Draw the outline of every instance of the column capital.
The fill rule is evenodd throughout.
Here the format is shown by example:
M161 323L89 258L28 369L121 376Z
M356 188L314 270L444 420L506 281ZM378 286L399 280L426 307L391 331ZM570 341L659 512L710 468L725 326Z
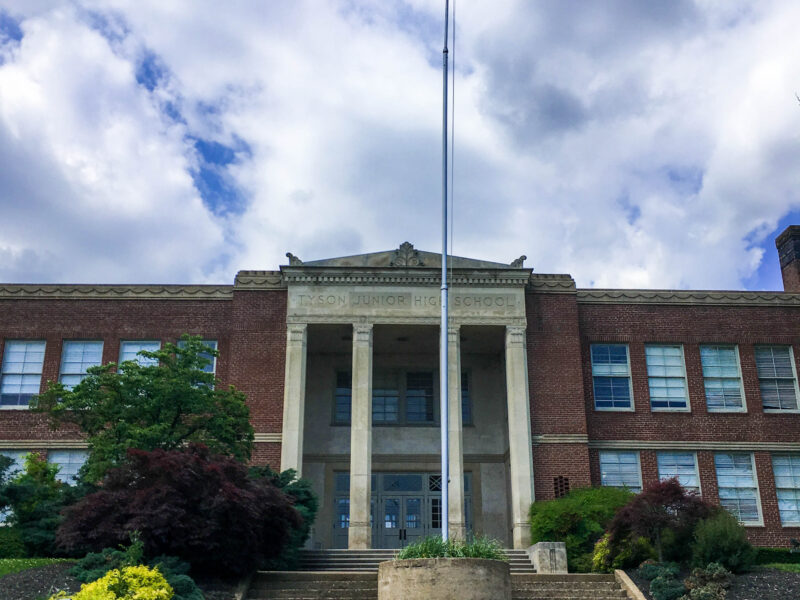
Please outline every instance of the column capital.
M287 325L287 342L291 344L303 344L306 342L308 325L305 323L292 323Z
M452 344L452 343L456 343L460 342L460 334L461 324L448 324L448 342Z
M353 343L370 343L372 339L373 327L373 323L353 323Z
M525 346L526 340L526 326L511 325L506 327L506 334L505 338L506 346Z

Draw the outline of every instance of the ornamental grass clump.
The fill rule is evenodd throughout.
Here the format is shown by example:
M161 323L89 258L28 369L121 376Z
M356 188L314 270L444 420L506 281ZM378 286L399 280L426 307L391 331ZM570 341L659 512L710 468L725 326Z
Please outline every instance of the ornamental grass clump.
M412 559L445 558L475 558L497 560L508 560L498 541L485 537L479 537L469 541L454 539L443 540L440 536L432 536L423 539L404 548L397 554L397 559L401 560Z

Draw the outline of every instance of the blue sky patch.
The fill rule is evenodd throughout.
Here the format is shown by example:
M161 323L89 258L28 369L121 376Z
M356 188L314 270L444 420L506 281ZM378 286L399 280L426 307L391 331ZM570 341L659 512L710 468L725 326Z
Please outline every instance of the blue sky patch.
M146 50L143 56L136 66L136 79L139 84L144 86L147 90L152 92L167 75L167 70L157 56L153 53Z
M23 33L20 26L20 22L11 17L6 11L0 10L0 43L2 43L9 39L13 41L18 42L23 38Z
M704 171L700 168L689 166L672 166L665 167L665 173L672 187L681 195L693 195L699 193L702 188L703 183Z
M800 209L790 212L779 221L777 226L758 246L765 250L760 264L756 272L750 277L744 280L745 288L749 290L764 290L783 291L783 284L777 250L774 242L775 238L789 226L800 223Z
M216 141L193 137L188 138L194 142L194 147L198 154L199 162L198 167L191 172L195 186L199 192L206 206L217 216L240 213L244 210L246 203L246 198L227 170L226 166L249 159L252 155L249 145L242 139L234 136L233 144L229 146Z

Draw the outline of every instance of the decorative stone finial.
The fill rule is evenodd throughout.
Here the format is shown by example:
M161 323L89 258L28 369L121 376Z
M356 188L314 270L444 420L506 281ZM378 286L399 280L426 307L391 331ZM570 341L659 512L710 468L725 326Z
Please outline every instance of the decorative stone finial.
M399 249L394 252L390 265L394 267L420 267L424 266L424 262L419 256L418 251L414 249L413 245L406 241L400 245Z
M303 261L299 259L299 258L290 252L286 252L286 256L289 260L289 265L292 266L299 266L303 264Z
M522 268L524 262L527 258L527 256L523 255L518 258L510 263L510 267L515 268Z

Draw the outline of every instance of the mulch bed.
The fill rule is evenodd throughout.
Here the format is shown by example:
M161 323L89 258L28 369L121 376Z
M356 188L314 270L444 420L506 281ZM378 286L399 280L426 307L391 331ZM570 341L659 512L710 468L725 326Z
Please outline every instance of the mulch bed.
M800 600L800 573L792 573L760 567L754 567L752 571L735 577L726 597L726 600ZM653 600L649 593L649 582L636 576L635 570L625 571L649 600ZM681 578L685 578L689 573L681 573Z
M71 594L80 590L81 583L67 573L72 566L68 563L57 563L10 574L0 578L0 600L33 600L46 599L61 589ZM197 582L207 600L233 600L237 583L229 581L211 580Z

